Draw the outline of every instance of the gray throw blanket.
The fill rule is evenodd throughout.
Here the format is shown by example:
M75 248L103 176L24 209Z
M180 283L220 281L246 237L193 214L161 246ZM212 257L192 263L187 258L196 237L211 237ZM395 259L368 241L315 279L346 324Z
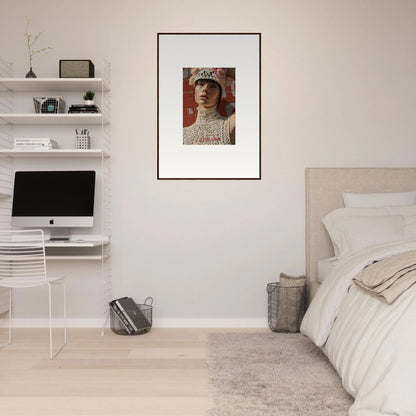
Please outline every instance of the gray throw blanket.
M371 295L378 298L386 303L390 304L409 288L416 283L416 251L410 251L386 258L367 267L355 276L353 280L357 286Z

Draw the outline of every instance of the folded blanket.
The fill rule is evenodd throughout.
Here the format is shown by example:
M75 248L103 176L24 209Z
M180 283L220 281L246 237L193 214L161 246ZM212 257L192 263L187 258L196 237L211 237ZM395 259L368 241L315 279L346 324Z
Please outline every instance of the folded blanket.
M386 258L367 267L355 276L353 280L357 286L371 295L378 298L386 303L390 304L405 291L414 284L416 283L416 251L410 251Z

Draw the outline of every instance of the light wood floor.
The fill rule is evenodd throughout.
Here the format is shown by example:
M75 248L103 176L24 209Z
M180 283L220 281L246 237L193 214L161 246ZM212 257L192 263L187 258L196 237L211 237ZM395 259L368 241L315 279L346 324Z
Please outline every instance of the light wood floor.
M207 359L207 337L209 332L229 332L229 330L191 329L153 329L147 334L139 336L119 336L108 330L102 338L98 329L68 329L68 344L53 361L49 359L49 344L48 331L44 329L14 329L12 344L0 350L0 415L58 416L63 415L86 416L92 415L177 416L206 416L209 398ZM1 340L5 339L6 334L3 328L0 332ZM248 332L240 329L231 331ZM261 333L267 330L254 330Z

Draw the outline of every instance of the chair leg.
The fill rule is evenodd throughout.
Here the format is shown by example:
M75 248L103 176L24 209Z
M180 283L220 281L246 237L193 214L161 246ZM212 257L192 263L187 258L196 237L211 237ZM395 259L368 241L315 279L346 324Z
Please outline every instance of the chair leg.
M12 335L11 330L12 332L12 288L9 288L9 343L8 341L9 345L11 343Z
M64 299L63 303L64 315L64 341L59 348L54 354L53 352L53 348L52 325L52 307L51 288L51 284L47 283L48 287L49 299L49 325L50 329L49 333L50 341L50 358L51 360L55 358L58 353L62 350L65 345L67 341L66 330L66 296L65 283L63 280L61 283L63 286L63 293Z
M11 338L12 322L11 324L12 316L12 288L9 288L9 315L8 320L9 324L8 333L8 342L2 345L0 345L0 348L2 348L10 344L11 342Z
M63 307L64 325L64 344L66 344L67 340L67 331L66 312L66 288L65 281L62 281L63 289L63 298L64 296L63 303Z

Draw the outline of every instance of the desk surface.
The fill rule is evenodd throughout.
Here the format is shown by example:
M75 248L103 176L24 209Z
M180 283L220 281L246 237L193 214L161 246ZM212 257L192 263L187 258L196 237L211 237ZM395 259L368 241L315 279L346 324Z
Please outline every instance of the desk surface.
M66 248L73 247L94 247L103 245L108 244L108 241L97 240L93 241L81 240L57 240L59 241L47 240L49 241L45 241L45 247L49 248L50 247L62 247Z

